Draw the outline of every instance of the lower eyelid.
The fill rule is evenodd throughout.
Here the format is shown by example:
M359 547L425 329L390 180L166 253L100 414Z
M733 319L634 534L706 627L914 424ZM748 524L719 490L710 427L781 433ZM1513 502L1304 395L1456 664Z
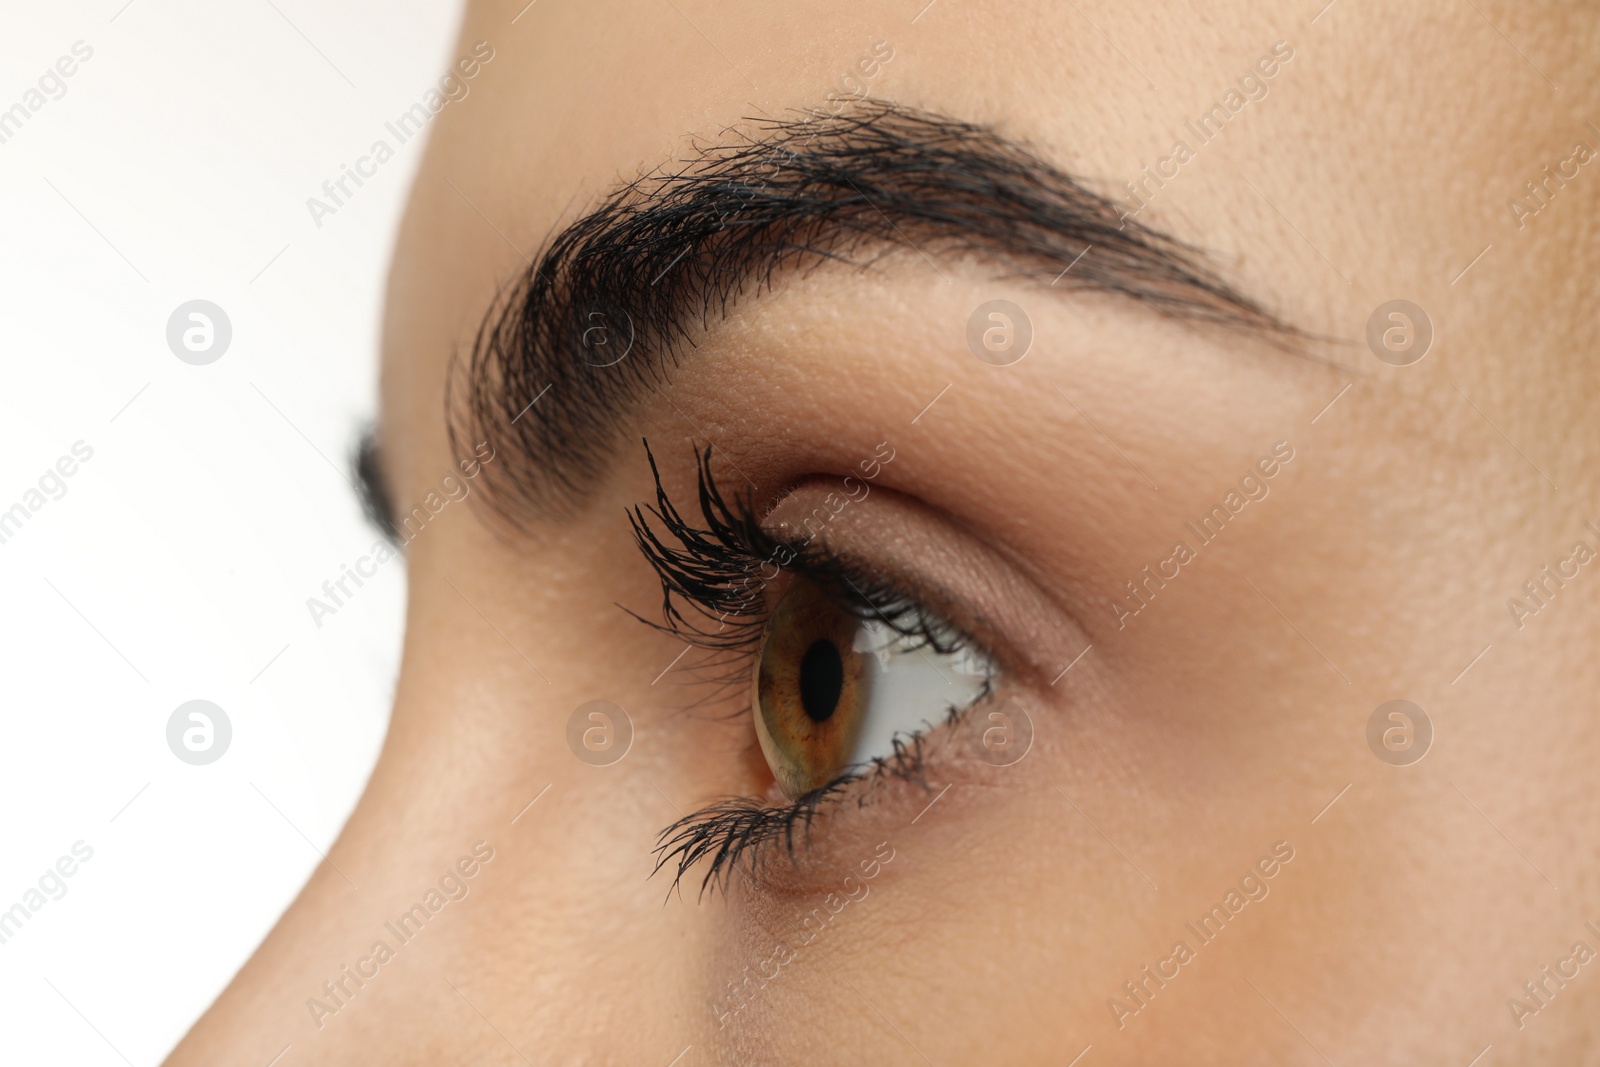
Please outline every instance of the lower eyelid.
M830 856L858 837L882 833L888 829L875 814L900 816L942 794L943 788L935 784L951 758L964 759L961 748L974 714L991 705L994 693L989 687L963 709L946 708L938 722L912 735L899 737L891 753L864 766L851 767L824 791L827 795L772 805L751 798L722 802L697 811L664 829L657 842L658 870L672 870L674 889L686 880L692 884L696 868L705 867L699 891L727 891L736 870L753 879L756 888L772 891L805 892L811 883L832 877ZM753 836L745 833L757 819L765 829ZM745 840L725 852L721 846L743 836Z

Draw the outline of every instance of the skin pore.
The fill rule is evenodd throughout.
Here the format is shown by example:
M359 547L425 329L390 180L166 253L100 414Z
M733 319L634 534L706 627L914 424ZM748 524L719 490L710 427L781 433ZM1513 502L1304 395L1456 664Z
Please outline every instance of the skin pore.
M1570 1064L1600 1043L1600 962L1582 962L1576 941L1600 953L1594 706L1600 585L1573 546L1600 550L1593 295L1600 169L1575 162L1574 143L1600 148L1596 17L1579 4L1495 5L1178 6L1150 16L1072 5L655 4L472 3L455 54L487 40L497 59L437 121L400 235L389 289L378 436L386 495L404 516L482 440L491 448L469 507L449 507L407 546L409 616L391 729L366 794L301 896L170 1063L350 1063L1069 1063L1167 1063L1462 1063ZM859 93L995 131L1190 247L1232 289L1301 333L1292 346L1251 329L1197 323L911 237L809 270L781 271L693 326L682 359L625 407L581 494L547 507L508 504L506 439L451 439L446 405L487 311L559 231L626 182L770 119ZM747 699L685 672L684 642L654 628L663 592L626 518L657 491L640 439L648 439L667 495L696 524L696 454L710 444L717 485L766 511L789 494L825 494L888 447L867 495L828 523L825 544L916 589L996 659L996 704L1026 711L1032 748L1009 767L980 757L963 723L929 732L920 775L859 782L815 817L809 842L700 895L704 867L652 874L663 829L725 797L772 798ZM1373 309L1398 298L1422 306L1434 327L1429 354L1407 367L1380 361L1366 343ZM994 298L1021 306L1034 332L1027 356L1005 367L980 361L967 346L968 317ZM1426 759L1394 767L1368 746L1368 719L1394 698L1423 707L1435 731ZM568 746L568 717L594 699L627 709L632 747L609 767L583 763ZM405 939L388 929L453 870L460 886ZM1239 105L1202 140L1190 127L1233 91ZM1200 537L1194 527L1220 503L1226 528Z

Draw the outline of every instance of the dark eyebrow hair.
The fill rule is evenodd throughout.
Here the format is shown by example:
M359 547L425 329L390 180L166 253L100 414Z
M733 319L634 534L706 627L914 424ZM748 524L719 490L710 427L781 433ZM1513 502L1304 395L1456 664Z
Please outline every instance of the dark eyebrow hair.
M1253 333L1283 347L1304 335L1238 292L1207 266L1198 250L1123 215L1114 200L1096 193L1028 148L982 126L886 102L870 102L842 114L754 120L668 167L626 182L550 238L527 270L496 298L478 331L470 356L451 367L447 403L452 448L480 439L495 443L503 459L492 473L490 500L505 517L560 513L581 503L615 448L623 417L650 389L663 385L688 348L740 298L771 288L780 272L808 270L829 261L862 267L904 249L928 258L973 253L998 262L1007 277L1130 299L1168 318Z

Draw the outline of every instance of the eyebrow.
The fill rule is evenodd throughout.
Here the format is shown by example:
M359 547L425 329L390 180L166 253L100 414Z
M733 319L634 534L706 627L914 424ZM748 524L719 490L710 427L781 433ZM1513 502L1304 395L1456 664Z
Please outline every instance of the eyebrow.
M491 304L468 356L453 365L446 400L452 447L487 439L504 459L492 474L490 502L511 520L572 510L603 473L628 413L672 371L737 301L771 289L778 276L836 262L863 268L890 254L908 253L929 261L971 253L997 264L1003 276L1058 291L1096 292L1135 302L1166 318L1258 335L1282 347L1302 334L1223 281L1195 248L1125 216L1116 201L1093 191L1022 144L983 126L888 102L870 102L839 115L803 112L794 118L750 120L671 165L621 184L593 208L554 233L531 263Z

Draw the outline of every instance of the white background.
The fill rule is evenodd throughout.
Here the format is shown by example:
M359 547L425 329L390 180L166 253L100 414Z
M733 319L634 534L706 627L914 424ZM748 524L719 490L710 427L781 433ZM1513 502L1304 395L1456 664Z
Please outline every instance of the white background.
M103 0L8 6L0 39L0 109L11 107L80 39L94 54L0 151L0 512L14 505L80 439L94 454L0 549L0 817L0 911L16 903L80 839L94 854L0 951L0 1063L157 1064L251 953L334 839L363 787L384 736L398 652L405 579L396 561L317 629L305 601L374 543L346 478L356 433L373 414L378 326L386 261L424 139L411 140L339 212L315 226L305 204L433 85L453 58L457 3L289 0ZM166 747L166 721L179 704L199 697L219 704L232 721L232 745L216 764L190 767ZM232 346L210 366L184 364L166 346L166 322L177 305L201 297L222 306L232 322Z

